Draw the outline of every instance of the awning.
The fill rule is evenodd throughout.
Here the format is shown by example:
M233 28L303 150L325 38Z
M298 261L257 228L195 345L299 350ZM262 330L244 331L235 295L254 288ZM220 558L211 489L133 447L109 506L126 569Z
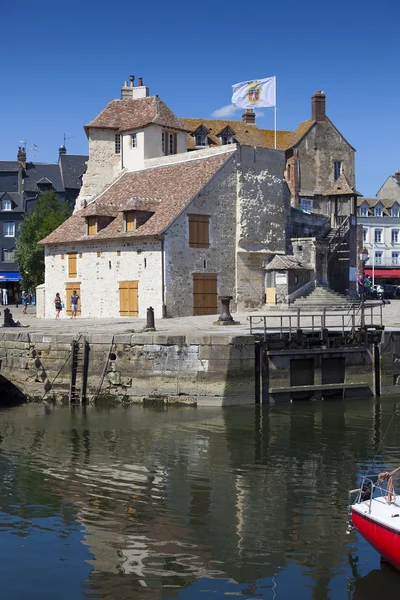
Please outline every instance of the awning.
M375 268L374 271L374 277L387 278L400 278L400 269L379 269ZM365 270L365 274L371 276L372 276L373 272L372 268L366 268Z
M0 272L0 282L4 281L8 281L19 282L22 278L20 273L18 272Z

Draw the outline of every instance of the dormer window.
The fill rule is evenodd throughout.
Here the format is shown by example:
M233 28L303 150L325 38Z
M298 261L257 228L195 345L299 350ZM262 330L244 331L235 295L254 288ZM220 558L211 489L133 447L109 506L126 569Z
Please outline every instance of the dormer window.
M398 218L399 216L399 208L398 204L394 204L391 209L391 216L394 217Z
M136 227L136 212L134 211L126 211L125 213L125 217L124 221L125 225L125 231L128 232L135 231Z
M221 140L221 144L224 145L230 144L235 142L234 139L234 131L228 126L227 126L218 134L217 135Z
M208 146L208 135L209 131L204 125L200 125L197 129L194 134L195 136L196 147L204 147Z
M382 217L383 212L382 211L382 207L381 205L377 205L374 209L374 216L377 217Z
M368 207L366 205L359 207L359 216L362 217L367 217L368 215Z
M119 134L115 134L115 154L120 154L121 152L121 135Z
M2 202L2 210L7 211L13 210L12 209L12 204L10 199L3 199Z
M89 216L91 217L87 217L86 221L87 225L87 235L89 236L96 235L97 231L97 220L96 216Z

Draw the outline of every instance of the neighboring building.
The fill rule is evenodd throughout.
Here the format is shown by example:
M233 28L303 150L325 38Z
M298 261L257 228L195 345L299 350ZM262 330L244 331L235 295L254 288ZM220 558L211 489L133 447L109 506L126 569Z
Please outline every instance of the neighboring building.
M68 155L63 145L59 149L59 161L55 164L28 162L24 148L18 148L17 161L0 161L0 247L1 251L0 260L0 290L5 287L9 290L10 300L13 300L14 292L19 290L19 283L21 276L14 258L15 245L18 232L18 226L23 219L24 214L33 207L40 192L53 188L61 200L73 207L81 187L81 178L85 171L88 156Z
M296 132L278 132L279 149L273 149L273 132L257 129L255 123L219 122L202 121L194 127L191 119L180 119L140 81L137 88L132 79L122 87L120 100L114 100L85 127L89 142L89 161L73 216L40 243L46 246L45 316L54 315L53 297L57 291L64 295L68 311L71 292L77 290L81 299L81 315L87 317L146 316L147 307L153 306L157 317L218 313L218 295L233 295L233 309L259 308L265 301L285 302L293 291L308 283L333 281L337 287L355 292L355 251L338 259L337 252L345 243L348 249L356 246L354 170L354 151L325 115L325 96L319 91L312 99L312 119L300 125ZM246 111L245 116L254 120L254 115Z
M400 171L396 171L394 175L387 178L385 182L377 192L377 198L382 199L397 200L400 204Z
M370 254L365 271L367 275L373 276L375 280L386 283L400 284L400 185L398 199L370 198L358 198L358 223L363 229L363 244ZM381 190L386 186L394 191L394 189L389 181L394 178L388 178Z

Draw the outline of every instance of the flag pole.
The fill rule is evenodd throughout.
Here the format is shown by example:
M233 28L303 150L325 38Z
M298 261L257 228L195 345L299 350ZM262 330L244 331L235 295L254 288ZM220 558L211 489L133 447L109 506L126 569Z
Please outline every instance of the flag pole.
M275 150L277 147L277 124L276 105L276 76L274 76L275 82L275 97L274 116L274 144Z

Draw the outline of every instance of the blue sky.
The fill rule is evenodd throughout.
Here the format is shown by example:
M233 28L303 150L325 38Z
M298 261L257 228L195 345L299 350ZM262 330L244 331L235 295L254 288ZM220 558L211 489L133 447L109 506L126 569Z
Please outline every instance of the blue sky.
M87 153L87 142L83 127L113 98L118 98L123 81L131 75L142 76L151 93L158 94L179 117L206 117L230 102L232 84L248 79L277 75L278 128L291 130L310 115L310 96L320 88L327 94L327 114L356 150L357 188L366 196L373 196L388 175L400 168L400 91L399 60L400 0L301 0L254 0L250 2L207 0L187 2L181 0L142 2L122 0L104 3L92 0L69 0L65 2L0 0L0 20L2 24L0 98L0 160L14 160L20 140L27 140L28 159L32 159L33 143L39 147L36 161L55 162L65 132L68 153ZM273 128L273 110L264 108L264 116L257 119L258 126Z

